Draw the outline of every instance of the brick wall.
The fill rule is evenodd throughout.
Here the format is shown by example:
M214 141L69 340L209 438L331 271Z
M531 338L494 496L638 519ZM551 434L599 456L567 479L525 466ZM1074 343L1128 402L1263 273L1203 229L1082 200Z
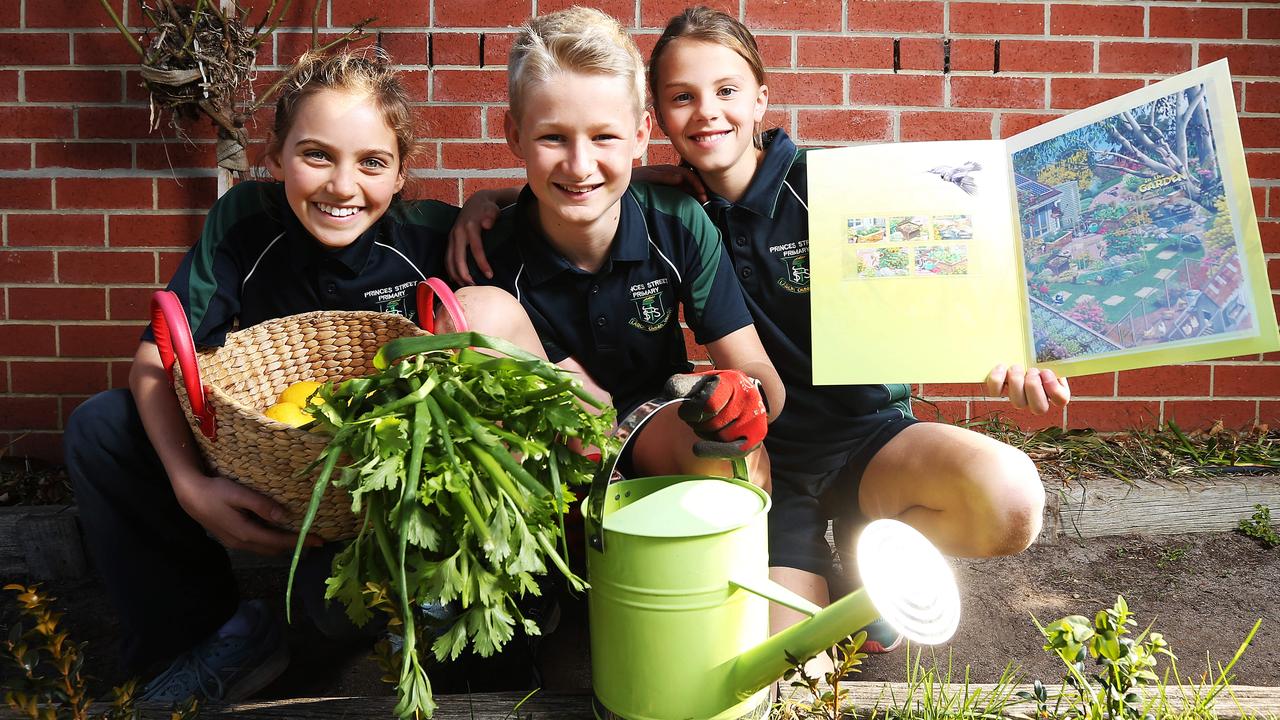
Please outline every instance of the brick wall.
M148 133L149 112L130 51L93 0L0 0L0 449L16 438L10 454L58 458L61 427L76 404L97 391L124 385L150 290L167 281L215 195L212 132L206 125L189 125L189 141L178 141L166 123ZM770 70L771 123L785 126L801 144L1004 137L1078 108L1222 57L1231 58L1253 190L1273 285L1280 281L1280 2L1158 0L1150 2L971 2L924 0L736 0L715 3L755 27ZM512 27L532 11L557 9L565 2L516 0L320 0L323 30L337 32L370 15L378 16L382 42L404 67L419 110L426 151L418 167L417 193L457 202L476 188L509 184L519 171L501 141L505 56ZM1276 354L1073 379L1075 401L1064 411L1036 419L1014 415L1029 426L1062 424L1110 430L1177 419L1183 426L1204 426L1221 417L1230 427L1280 421L1280 355ZM646 53L668 17L684 6L671 0L606 0L598 4L631 26ZM983 398L977 385L919 387L947 419L984 415L1004 405ZM296 55L309 39L309 2L297 1L291 18L259 57L268 70ZM109 0L130 24L140 18L135 0ZM667 162L671 149L659 138L649 158Z

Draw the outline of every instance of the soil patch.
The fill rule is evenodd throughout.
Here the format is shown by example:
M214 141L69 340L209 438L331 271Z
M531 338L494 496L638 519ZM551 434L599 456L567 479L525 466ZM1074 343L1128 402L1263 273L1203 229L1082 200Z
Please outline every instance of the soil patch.
M1280 548L1268 550L1255 541L1235 532L1155 536L1119 536L1037 545L1018 556L984 560L953 560L962 595L963 613L957 636L946 645L924 650L926 663L932 655L944 669L951 653L953 681L962 681L966 664L971 682L993 682L1009 662L1020 668L1021 681L1058 682L1064 671L1059 661L1045 653L1031 614L1046 623L1068 614L1092 615L1124 594L1140 628L1151 622L1169 641L1184 676L1199 676L1206 667L1206 654L1215 663L1228 661L1255 621L1261 617L1263 626L1235 671L1237 685L1280 686ZM589 683L585 613L580 605L565 603L559 628L538 644L538 676L525 672L529 648L523 647L504 660L429 671L438 694L523 689L539 683L548 690L582 689ZM372 640L334 644L302 620L288 630L294 659L288 671L262 694L263 698L392 695L370 651ZM55 595L73 640L86 642L86 670L97 678L94 689L101 695L125 679L117 669L118 629L99 582L88 579L45 583L45 590ZM238 571L245 596L282 599L285 569L271 567ZM861 680L903 681L907 655L899 652L867 659ZM0 632L6 633L17 612L7 598L0 619Z

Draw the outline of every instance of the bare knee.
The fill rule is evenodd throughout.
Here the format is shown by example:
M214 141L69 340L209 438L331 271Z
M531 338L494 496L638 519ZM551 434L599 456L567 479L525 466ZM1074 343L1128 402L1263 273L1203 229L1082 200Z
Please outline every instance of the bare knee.
M1041 530L1045 500L1045 493L1035 465L1025 453L1010 446L1002 444L990 453L983 464L988 486L991 490L984 500L985 508L980 512L986 518L983 539L985 546L978 548L987 556L1016 554L1030 546Z
M527 313L515 297L501 288L489 286L468 286L456 292L468 329L483 334L505 339L530 352L545 357L538 335ZM447 313L442 312L437 315L437 326L444 332L454 332L458 329Z

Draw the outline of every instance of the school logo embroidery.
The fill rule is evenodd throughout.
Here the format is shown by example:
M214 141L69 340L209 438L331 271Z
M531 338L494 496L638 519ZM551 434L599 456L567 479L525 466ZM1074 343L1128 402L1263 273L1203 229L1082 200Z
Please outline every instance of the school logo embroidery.
M779 261L782 268L782 274L775 278L775 282L783 289L796 294L804 294L809 292L810 278L808 247L808 239L801 241L772 246L768 249Z
M664 328L672 316L672 312L663 299L663 294L668 284L668 280L664 277L649 282L632 285L630 289L631 298L636 309L636 315L628 320L628 325L647 332L656 332Z
M391 287L380 288L364 292L365 300L372 300L376 305L378 311L387 313L404 315L408 320L415 320L412 309L406 301L409 288L416 287L417 281L404 283Z

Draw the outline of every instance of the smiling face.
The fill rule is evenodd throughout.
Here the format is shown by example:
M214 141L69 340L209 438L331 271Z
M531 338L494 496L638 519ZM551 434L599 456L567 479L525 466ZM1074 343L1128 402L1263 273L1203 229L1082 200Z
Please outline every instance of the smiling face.
M528 183L538 202L538 217L544 234L558 246L584 238L600 241L611 241L619 219L618 202L630 182L632 161L641 156L647 144L651 123L648 113L638 111L633 89L624 78L610 75L560 71L543 81L531 83L525 93L519 119L507 113L506 136L512 151L526 163Z
M268 154L266 162L273 177L283 182L288 203L306 230L325 247L336 248L349 246L384 213L404 182L396 135L368 94L334 90L321 90L302 100L297 107L294 121L277 152Z
M768 87L759 84L746 60L734 50L719 44L690 39L676 39L665 48L657 63L654 101L660 125L683 160L697 169L712 188L724 196L732 193L724 191L730 187L746 189L759 161L759 152L754 146L754 136L767 108Z

